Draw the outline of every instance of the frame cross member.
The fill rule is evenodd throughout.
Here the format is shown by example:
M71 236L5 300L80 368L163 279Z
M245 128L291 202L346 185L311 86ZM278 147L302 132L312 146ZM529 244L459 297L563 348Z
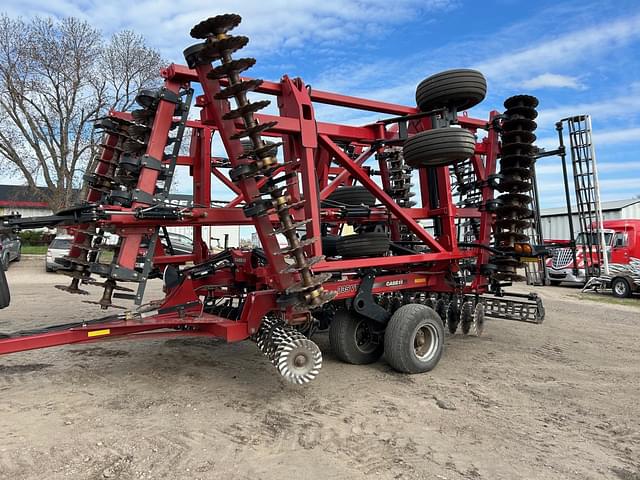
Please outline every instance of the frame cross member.
M419 224L410 216L367 175L365 173L362 168L358 165L350 158L326 135L319 135L319 139L321 143L329 152L335 156L336 161L356 179L359 181L369 190L402 222L434 251L442 253L446 250Z

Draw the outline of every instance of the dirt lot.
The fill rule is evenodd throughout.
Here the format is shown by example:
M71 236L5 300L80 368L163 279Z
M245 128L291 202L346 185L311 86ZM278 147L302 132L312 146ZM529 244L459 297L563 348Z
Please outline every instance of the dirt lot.
M394 373L384 361L363 368L339 363L331 353L326 334L316 337L326 359L319 379L305 387L295 387L283 382L251 342L229 345L212 340L184 339L112 342L20 353L0 358L0 479L166 479L232 478L247 479L433 479L640 479L640 304L623 305L579 300L576 288L542 288L548 319L539 326L496 320L489 320L484 338L449 336L440 366L429 374L410 376ZM100 309L53 288L55 283L66 283L66 277L43 273L42 260L24 260L9 269L13 306L0 312L0 332L101 316Z

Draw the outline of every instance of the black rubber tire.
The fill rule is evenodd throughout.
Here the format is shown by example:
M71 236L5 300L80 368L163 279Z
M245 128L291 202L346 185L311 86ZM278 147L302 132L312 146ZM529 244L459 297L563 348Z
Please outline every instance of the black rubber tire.
M322 249L324 255L328 257L334 257L338 255L336 245L340 237L336 235L328 235L321 237Z
M326 235L321 237L322 251L324 256L329 257L333 257L337 256L336 244L340 236L334 235ZM301 240L306 240L307 238L306 234L301 237Z
M406 163L413 167L433 167L453 164L467 159L474 154L476 143L475 137L470 131L463 128L448 127L424 131L417 134L405 141L403 150Z
M556 280L550 280L550 285L553 286L560 286L561 282L562 281Z
M376 202L376 197L368 190L363 186L343 186L338 188L327 197L327 200L340 203L347 205L354 206L366 205L367 206L374 206ZM331 205L324 201L322 207L329 208Z
M416 102L421 111L425 112L439 108L449 108L454 107L459 111L468 109L478 104L486 97L487 85L484 75L477 70L465 69L455 69L442 72L428 77L419 84L416 90Z
M621 298L629 298L632 293L631 286L628 281L624 278L620 277L617 277L612 280L611 284L612 294L614 297Z
M440 318L432 308L419 304L408 304L397 310L391 318L385 332L384 343L384 350L386 359L395 370L405 373L420 373L432 370L438 363L442 355L444 347L444 327ZM428 346L423 358L419 357L416 351L420 346L416 344L419 329L426 333L425 341Z
M54 272L54 269L49 267L45 266L45 271L48 273Z
M363 233L341 237L336 241L336 248L338 255L344 258L375 257L384 255L389 250L390 242L388 234L384 232L363 232Z
M381 341L377 342L373 340L366 342L366 335L371 333L366 319L358 314L343 310L339 310L331 321L329 328L329 339L332 350L340 360L346 363L357 365L362 365L376 362L382 355L384 348L384 343Z

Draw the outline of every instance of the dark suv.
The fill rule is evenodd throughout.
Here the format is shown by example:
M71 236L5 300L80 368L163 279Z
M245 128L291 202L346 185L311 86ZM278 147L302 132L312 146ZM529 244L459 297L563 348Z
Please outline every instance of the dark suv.
M11 261L19 261L21 256L21 241L17 236L11 233L4 233L0 232L0 266L3 270L7 270Z

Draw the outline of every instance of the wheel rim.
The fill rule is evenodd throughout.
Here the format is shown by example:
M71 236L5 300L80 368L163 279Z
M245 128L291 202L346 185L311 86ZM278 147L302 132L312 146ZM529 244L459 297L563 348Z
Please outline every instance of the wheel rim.
M361 320L356 327L354 334L354 338L355 344L358 350L363 353L370 353L376 350L379 344L375 341L374 336L365 320Z
M626 286L623 282L619 281L614 285L614 291L619 295L624 295L626 292Z
M417 358L422 361L429 361L436 353L438 345L438 333L434 326L429 324L425 324L418 328L414 337L414 352Z

